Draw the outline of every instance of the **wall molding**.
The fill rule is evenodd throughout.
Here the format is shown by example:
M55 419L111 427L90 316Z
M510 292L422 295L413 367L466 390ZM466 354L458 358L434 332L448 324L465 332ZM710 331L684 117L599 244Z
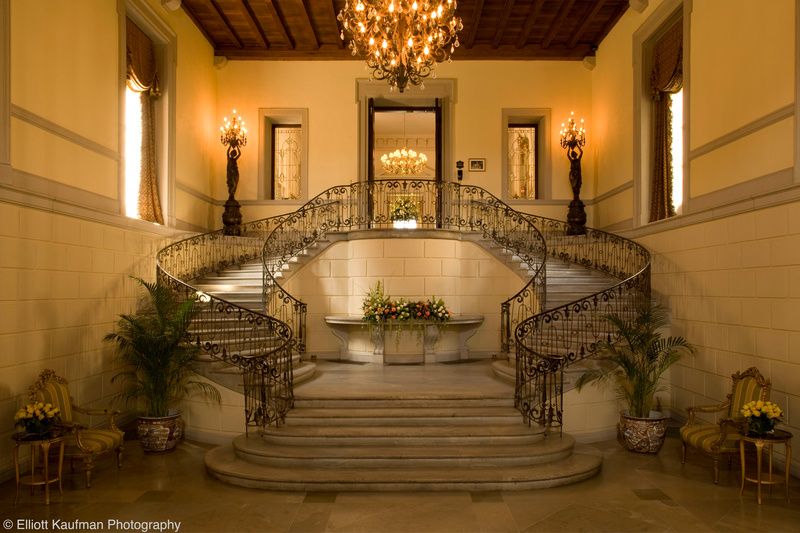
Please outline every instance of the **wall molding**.
M792 116L795 114L795 104L789 104L721 136L700 146L689 152L688 159L691 160L702 156L750 135L758 131Z
M212 205L219 206L224 206L225 202L221 200L217 200L201 192L196 190L185 184L179 181L176 181L176 189L181 191L193 197Z
M11 64L10 7L10 0L0 0L0 165L10 165L10 118L11 98L10 75Z
M650 235L673 230L683 227L698 224L745 213L786 204L800 202L800 185L792 182L780 189L752 195L734 202L722 203L713 203L709 201L703 210L699 210L686 214L654 222L620 233L624 237L634 239ZM793 174L793 168L758 178L731 188L741 187L743 191L750 188L759 189L750 183L762 180L766 183L770 181L781 181L785 184ZM710 193L707 196L720 198L719 193Z
M793 168L788 168L776 172L755 178L715 191L691 198L684 211L688 214L713 209L735 204L742 200L764 196L765 191L782 191L793 186Z
M105 146L30 111L15 104L11 104L11 116L29 124L37 127L51 134L62 138L70 142L95 153L115 161L119 161L120 157L119 152Z
M590 205L597 204L626 191L633 188L633 181L629 181L601 194L590 200L584 200L584 204Z
M185 233L177 229L127 217L118 213L118 204L116 199L112 199L66 185L38 176L14 169L9 166L0 166L0 202L14 204L23 207L41 210L125 229L142 231L168 237L178 236Z

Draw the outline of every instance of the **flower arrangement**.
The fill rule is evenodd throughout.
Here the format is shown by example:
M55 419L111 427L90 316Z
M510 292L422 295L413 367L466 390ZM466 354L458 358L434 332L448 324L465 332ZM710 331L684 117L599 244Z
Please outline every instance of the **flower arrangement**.
M15 414L15 425L23 428L28 434L41 434L50 431L51 427L60 422L60 409L49 403L35 402L37 403L29 403Z
M402 196L395 199L392 203L390 209L389 217L391 221L395 221L416 220L419 215L419 208L415 200L412 197Z
M780 422L783 412L779 406L771 401L763 401L759 400L749 402L742 407L741 413L747 421L750 432L756 434L765 434L773 430L776 424Z
M390 296L385 295L382 283L378 282L375 287L369 290L363 302L363 320L367 322L376 323L395 321L419 320L444 322L449 320L451 314L442 299L433 298L423 301L408 302L402 299L392 300Z

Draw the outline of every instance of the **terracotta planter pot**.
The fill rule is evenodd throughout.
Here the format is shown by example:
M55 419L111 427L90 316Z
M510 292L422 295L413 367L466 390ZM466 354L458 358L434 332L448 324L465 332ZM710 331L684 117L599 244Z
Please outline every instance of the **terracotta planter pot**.
M140 443L145 453L164 453L173 451L183 437L183 429L184 425L180 413L178 413L165 417L139 417L137 421L137 432Z
M666 433L668 417L659 416L646 418L631 417L625 413L620 413L620 421L618 425L618 440L627 450L639 453L649 453L654 454L659 452L664 443ZM651 412L651 414L661 415L656 412Z

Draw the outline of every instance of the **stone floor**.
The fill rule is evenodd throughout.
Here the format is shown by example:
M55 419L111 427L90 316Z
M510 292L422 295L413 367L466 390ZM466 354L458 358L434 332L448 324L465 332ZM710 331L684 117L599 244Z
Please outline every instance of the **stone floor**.
M0 484L0 522L5 530L32 531L36 520L93 521L180 521L180 532L408 532L437 532L708 531L800 531L800 480L791 480L791 503L787 504L779 487L758 506L752 484L740 497L738 468L723 469L719 486L713 485L710 461L695 454L686 466L680 464L680 443L671 437L658 456L644 456L626 452L614 441L577 445L577 452L604 456L601 474L580 484L536 491L396 493L329 493L273 492L229 486L208 476L202 459L210 446L185 441L174 453L164 456L144 456L136 442L128 442L123 469L118 471L108 459L97 466L92 489L84 490L81 475L66 475L63 496L54 493L50 507L44 505L41 490L32 496L23 490L18 506L14 506L14 481ZM493 378L488 363L400 367L322 363L320 376L296 389L297 397L324 398L350 391L354 397L439 397L453 395L506 396L512 387ZM458 373L458 387L453 387L452 373Z
M615 441L580 446L580 452L603 454L603 470L597 477L576 485L536 491L471 493L467 492L422 493L337 493L269 492L229 486L211 479L203 468L203 456L208 447L185 441L173 455L145 457L135 441L128 444L124 468L118 472L109 460L98 465L92 489L83 489L80 475L66 476L63 497L56 492L50 507L44 506L41 491L32 496L26 491L21 494L19 505L14 506L14 481L0 485L0 524L9 519L47 519L103 521L111 519L139 521L170 520L181 523L180 531L330 532L421 532L614 531L800 531L800 482L793 478L791 486L792 503L786 503L779 488L759 506L752 485L739 497L738 470L723 469L719 486L713 485L710 463L696 455L686 467L679 464L679 442L671 437L658 456L640 456L623 451ZM20 528L3 528L24 531L33 529L23 521Z

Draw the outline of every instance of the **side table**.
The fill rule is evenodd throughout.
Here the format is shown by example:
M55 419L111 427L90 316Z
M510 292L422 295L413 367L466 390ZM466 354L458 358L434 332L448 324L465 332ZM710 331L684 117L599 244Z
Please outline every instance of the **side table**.
M741 467L741 483L740 496L743 492L746 480L757 484L757 498L758 504L762 504L761 491L764 484L771 486L775 484L784 483L787 504L789 500L789 487L791 456L791 445L792 433L784 430L776 429L771 433L763 435L747 434L741 437L739 443ZM786 459L783 480L777 479L773 472L773 448L775 444L783 444L786 452ZM746 462L745 443L751 443L755 446L757 463L755 477L746 477ZM768 469L767 478L763 477L762 453L765 446L768 452Z
M16 484L15 506L17 502L21 485L30 486L32 494L35 486L44 486L45 496L45 504L50 505L50 484L58 482L59 494L63 494L62 489L62 474L64 454L64 433L53 433L48 437L34 436L24 433L16 433L11 436L15 442L14 451L14 461ZM29 475L20 475L19 448L24 445L29 445L31 456L31 469ZM51 473L49 464L50 450L53 445L58 445L58 458L57 469L55 473ZM37 467L37 455L41 457L42 465Z

